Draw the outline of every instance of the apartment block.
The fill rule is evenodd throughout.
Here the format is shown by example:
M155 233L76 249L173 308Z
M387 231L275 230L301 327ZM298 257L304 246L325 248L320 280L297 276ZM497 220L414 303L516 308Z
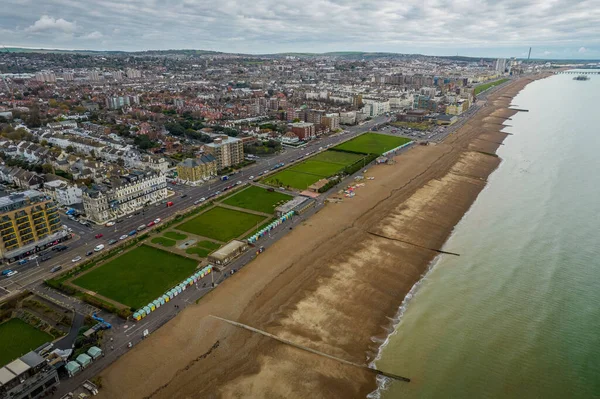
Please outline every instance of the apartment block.
M311 123L302 122L298 123L294 123L290 124L292 133L294 133L299 139L304 140L309 140L314 138L316 134L315 124Z
M59 214L55 203L43 193L35 190L29 190L13 194L0 198L0 255L6 259L14 259L26 253L51 245L55 241L65 239L68 234L62 227Z
M167 198L167 186L165 174L149 171L145 172L139 171L134 171L125 175L105 181L101 184L96 185L91 189L86 189L83 193L83 203L85 212L88 219L96 223L102 224L108 221L119 218Z
M204 151L208 154L212 155L216 160L218 170L241 163L244 159L244 152L242 140L224 135L216 136L215 135L214 142L204 145Z
M186 159L177 165L177 170L179 180L184 180L192 184L198 183L217 175L217 161L212 155L208 154L209 155L203 155L194 159L190 158Z

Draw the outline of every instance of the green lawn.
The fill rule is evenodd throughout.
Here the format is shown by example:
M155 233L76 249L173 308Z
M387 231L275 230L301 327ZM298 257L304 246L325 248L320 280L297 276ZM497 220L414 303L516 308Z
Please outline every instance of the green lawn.
M96 292L120 303L137 309L147 304L172 287L191 275L194 271L197 265L196 261L149 246L140 246L104 264L74 280L73 284L88 290Z
M278 187L282 186L285 187L290 187L302 190L308 189L306 188L322 178L321 176L310 174L295 172L291 170L284 170L265 179L265 183Z
M176 243L175 241L168 238L162 237L156 237L151 240L151 242L157 244L161 245L165 247L173 247Z
M32 326L17 318L14 318L0 324L0 367L1 367L32 350L47 342L51 342L54 337Z
M343 165L333 163L311 160L313 159L309 159L299 164L292 166L289 170L297 172L312 174L318 175L322 177L330 177L338 172L343 169Z
M184 251L188 254L195 254L199 256L199 257L206 258L210 252L212 252L213 251L197 246L197 245L189 248Z
M168 231L163 234L165 238L166 237L172 239L176 241L181 240L183 240L187 238L187 235L180 233L172 231Z
M379 155L385 152L411 141L409 138L392 136L369 132L361 135L351 140L334 147L336 149L344 151L349 151L358 152L366 154L370 153Z
M341 164L339 165L347 166L352 164L363 158L363 156L358 154L346 153L338 151L328 151L330 150L319 153L309 160Z
M224 204L266 213L272 214L277 204L290 201L293 197L279 192L270 192L261 187L255 186L251 186L222 201Z
M215 250L221 247L221 245L213 242L212 241L204 240L205 241L200 241L195 245L197 246L212 250Z
M263 221L266 217L225 208L217 206L177 226L176 229L197 235L217 240L223 242L227 242L239 236Z
M504 78L499 80L479 85L475 87L474 92L475 95L479 94L484 91L490 88L501 84L509 80L510 79Z

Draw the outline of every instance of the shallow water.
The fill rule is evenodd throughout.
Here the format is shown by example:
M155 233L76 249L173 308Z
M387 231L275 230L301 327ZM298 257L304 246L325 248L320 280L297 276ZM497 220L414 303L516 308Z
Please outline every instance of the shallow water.
M408 303L399 323L376 364L379 369L412 378L412 383L391 382L381 396L386 398L591 398L600 396L600 75L593 75L590 81L573 81L573 75L557 75L528 85L512 102L515 107L530 110L513 116L505 131L512 133L498 152L504 163L491 176L488 184L445 245L446 250L460 253L461 257L443 256L437 260Z

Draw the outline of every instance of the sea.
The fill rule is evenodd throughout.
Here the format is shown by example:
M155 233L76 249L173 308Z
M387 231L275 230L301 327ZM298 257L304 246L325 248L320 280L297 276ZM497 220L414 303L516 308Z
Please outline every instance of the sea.
M442 255L435 260L427 273L406 298L398 314L397 325L381 348L375 367L412 379L410 383L380 380L379 389L369 397L395 398L600 398L600 75L592 75L588 81L573 81L575 75L558 74L529 84L512 100L512 107L530 111L515 114L503 131L510 133L497 153L503 160L471 208L458 225L443 248L461 256Z

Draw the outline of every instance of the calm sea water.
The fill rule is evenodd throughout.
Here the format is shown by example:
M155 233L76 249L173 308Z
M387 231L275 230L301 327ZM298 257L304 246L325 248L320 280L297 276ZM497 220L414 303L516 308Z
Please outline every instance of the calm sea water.
M588 81L573 81L573 75L557 75L529 84L513 101L513 105L531 112L515 114L505 131L515 134L508 137L499 151L503 162L444 247L448 250L460 253L460 257L445 256L438 259L424 280L415 288L397 327L376 364L378 368L412 378L411 384L392 382L381 394L383 399L398 398L600 398L600 76L595 75Z

